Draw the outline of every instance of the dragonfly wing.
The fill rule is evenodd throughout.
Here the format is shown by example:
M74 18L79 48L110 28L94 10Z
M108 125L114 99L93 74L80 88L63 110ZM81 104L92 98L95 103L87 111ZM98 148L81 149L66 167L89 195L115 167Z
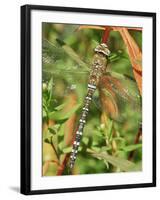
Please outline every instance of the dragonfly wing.
M137 117L139 121L140 124L141 120L141 110L142 106L141 97L137 87L137 85L135 81L123 75L115 73L107 72L102 78L100 82L100 92L102 100L101 99L103 109L105 109L111 117L119 121L125 121L128 116L127 114L135 113L136 112L138 116Z
M112 90L111 86L108 81L107 76L103 76L100 81L99 87L101 103L103 112L106 112L108 116L109 116L114 119L117 119L119 115L119 113L118 106L116 101L114 92Z
M56 61L62 58L63 58L64 54L65 54L64 50L57 45L48 41L47 39L43 39L42 44L42 58L43 64L55 64Z
M83 91L85 87L83 86L86 85L86 84L89 71L87 64L82 61L73 49L68 46L62 41L58 40L54 40L53 42L48 41L47 39L43 39L42 48L42 62L43 68L42 66L43 74L42 72L43 77L42 77L44 82L48 82L52 77L53 79L54 91L55 98L58 103L58 98L61 98L60 99L65 96L69 93L71 92L75 92L80 100L82 97Z
M66 72L70 73L73 72L74 74L77 73L81 72L82 73L88 73L89 71L89 66L84 62L83 62L73 49L65 44L64 42L58 39L51 43L51 42L46 39L43 39L42 46L42 54L43 68L44 72L48 72L47 71L52 73L61 72L62 74L62 69L66 74ZM81 69L79 70L76 69Z

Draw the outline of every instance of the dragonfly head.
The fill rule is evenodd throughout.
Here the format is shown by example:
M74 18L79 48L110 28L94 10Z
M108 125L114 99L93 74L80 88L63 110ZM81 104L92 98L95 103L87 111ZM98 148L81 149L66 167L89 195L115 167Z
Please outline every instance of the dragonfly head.
M95 49L95 52L102 53L107 56L111 55L110 54L110 51L108 47L105 43L101 43L103 44L99 44Z

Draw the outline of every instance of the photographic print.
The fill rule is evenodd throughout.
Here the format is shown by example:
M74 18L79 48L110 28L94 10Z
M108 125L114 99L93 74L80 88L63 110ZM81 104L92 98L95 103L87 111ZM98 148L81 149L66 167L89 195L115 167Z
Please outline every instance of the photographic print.
M142 169L142 146L143 142L142 125L142 40L142 28L119 27L115 26L98 26L61 24L43 23L42 28L42 58L43 66L42 70L43 116L43 176L67 175L103 173L130 172Z
M91 9L30 5L23 5L21 9L21 194L36 194L86 191L140 187L151 187L156 186L156 86L156 13Z

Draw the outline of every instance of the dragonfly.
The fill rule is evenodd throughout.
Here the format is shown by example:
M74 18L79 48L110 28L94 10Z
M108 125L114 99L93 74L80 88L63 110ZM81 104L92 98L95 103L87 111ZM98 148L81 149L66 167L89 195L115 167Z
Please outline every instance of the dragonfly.
M137 87L134 79L128 76L116 73L111 71L113 70L108 70L107 63L108 65L108 59L110 55L110 51L107 44L103 43L99 44L95 47L94 52L93 59L91 64L84 62L72 48L62 41L58 39L53 43L47 40L48 39L43 39L42 57L43 65L48 67L43 68L44 73L49 73L58 74L65 73L66 77L69 74L74 76L81 73L87 76L88 82L86 95L83 101L83 105L76 131L72 149L70 156L69 166L72 171L78 154L78 149L80 145L81 138L83 134L85 125L87 122L87 117L89 113L92 100L94 99L94 94L97 88L98 88L101 93L101 98L105 100L105 96L109 97L116 109L118 110L116 101L115 96L122 100L122 102L131 104L133 109L137 110L141 112L141 97L138 91L130 90L128 86L132 86L133 88ZM59 68L61 60L69 57L71 61L72 60L75 66L70 67L71 63L66 63L66 65ZM121 120L121 114L117 114L116 116L112 113L108 113L110 117L116 120ZM139 123L141 127L141 118L138 123ZM62 62L63 64L66 62ZM101 83L105 82L105 84Z

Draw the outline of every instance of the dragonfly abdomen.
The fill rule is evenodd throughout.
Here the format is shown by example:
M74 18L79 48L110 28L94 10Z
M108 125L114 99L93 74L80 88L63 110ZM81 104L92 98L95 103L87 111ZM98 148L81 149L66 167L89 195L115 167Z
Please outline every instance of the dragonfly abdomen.
M77 157L78 150L80 143L81 138L83 133L83 131L87 118L89 110L89 106L91 102L93 94L96 89L96 86L89 84L88 85L88 90L87 94L85 98L84 107L83 105L81 116L79 120L79 124L77 129L75 139L73 143L73 146L70 158L70 168L73 168L75 160L76 160L76 155Z

